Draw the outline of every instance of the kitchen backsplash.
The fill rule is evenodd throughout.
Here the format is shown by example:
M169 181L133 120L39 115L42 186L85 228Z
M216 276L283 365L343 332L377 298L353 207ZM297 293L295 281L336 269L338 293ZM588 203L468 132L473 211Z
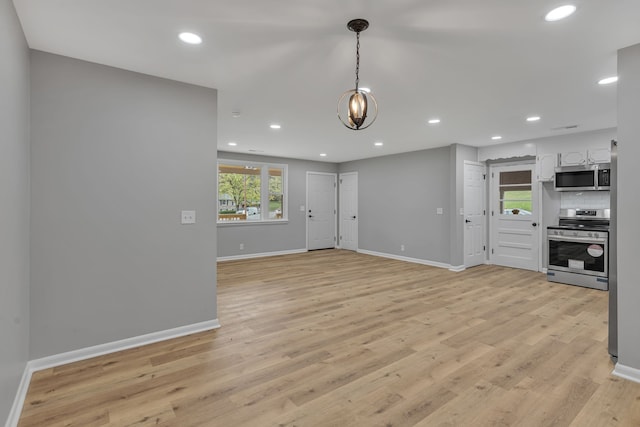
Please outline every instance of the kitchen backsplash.
M600 209L605 209L610 208L610 191L584 191L582 192L565 192L561 193L561 208Z

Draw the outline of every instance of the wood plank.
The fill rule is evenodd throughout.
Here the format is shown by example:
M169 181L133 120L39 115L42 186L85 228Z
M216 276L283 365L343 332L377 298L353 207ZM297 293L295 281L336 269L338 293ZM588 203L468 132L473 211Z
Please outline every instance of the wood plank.
M328 250L284 256L218 263L218 311L222 329L200 333L34 373L19 426L213 426L415 426L636 426L640 425L640 385L611 376L612 365L606 350L608 293L548 282L543 274L483 264L459 273L437 268L339 250Z

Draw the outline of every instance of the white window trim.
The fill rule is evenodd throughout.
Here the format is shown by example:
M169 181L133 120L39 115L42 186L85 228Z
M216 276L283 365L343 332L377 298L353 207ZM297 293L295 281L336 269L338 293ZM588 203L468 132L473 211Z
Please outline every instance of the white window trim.
M216 221L218 226L243 226L288 223L288 165L284 164L226 159L218 159L216 164L218 171L221 164L255 167L260 168L261 174L261 183L260 194L261 198L260 207L267 206L267 209L260 209L261 220L224 221L218 220L218 204L220 199L219 190L219 181L218 183L219 172L216 173ZM269 168L278 168L283 170L284 177L282 181L283 189L283 210L281 219L272 219L264 218L263 215L268 215L269 197Z

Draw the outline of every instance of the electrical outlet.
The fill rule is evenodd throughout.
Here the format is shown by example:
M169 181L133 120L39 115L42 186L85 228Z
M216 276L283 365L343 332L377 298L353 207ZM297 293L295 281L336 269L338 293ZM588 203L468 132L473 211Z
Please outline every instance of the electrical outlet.
M181 213L181 224L195 224L196 222L196 210L192 210L188 211L184 210Z
M244 243L240 243L239 245L239 249L242 250L244 250Z
M400 247L401 252L402 251L405 251L405 246L403 243Z

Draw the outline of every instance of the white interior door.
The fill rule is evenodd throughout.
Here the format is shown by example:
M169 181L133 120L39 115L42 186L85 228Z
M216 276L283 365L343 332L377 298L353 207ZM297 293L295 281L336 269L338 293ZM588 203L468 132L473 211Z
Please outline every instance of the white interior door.
M485 242L485 180L486 174L484 165L477 163L465 161L464 168L464 219L465 223L464 228L464 264L466 268L485 263L485 252L486 245Z
M307 172L307 248L310 250L332 248L336 247L336 174L321 173L313 172Z
M340 235L339 246L343 249L356 251L358 247L358 195L357 191L358 181L358 177L357 172L340 174Z
M491 248L490 259L492 263L505 266L538 271L539 267L539 217L538 208L537 183L534 179L535 175L535 164L522 164L520 165L500 166L496 165L491 167Z

